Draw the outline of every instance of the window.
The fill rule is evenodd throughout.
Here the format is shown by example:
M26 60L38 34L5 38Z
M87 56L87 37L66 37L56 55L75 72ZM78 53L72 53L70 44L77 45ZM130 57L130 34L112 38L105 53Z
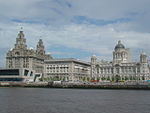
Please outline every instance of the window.
M12 70L0 70L0 75L4 75L2 76L9 75L15 75L13 76L18 75L19 75L19 69L14 69Z
M33 76L33 72L31 70L30 76Z
M25 70L24 75L27 76L29 71L30 70Z

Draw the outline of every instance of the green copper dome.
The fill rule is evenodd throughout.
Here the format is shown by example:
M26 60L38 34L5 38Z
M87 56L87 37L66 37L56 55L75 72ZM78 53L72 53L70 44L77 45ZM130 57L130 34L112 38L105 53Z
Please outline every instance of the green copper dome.
M115 47L115 50L120 49L124 49L126 47L120 42L122 41L118 41L118 43Z

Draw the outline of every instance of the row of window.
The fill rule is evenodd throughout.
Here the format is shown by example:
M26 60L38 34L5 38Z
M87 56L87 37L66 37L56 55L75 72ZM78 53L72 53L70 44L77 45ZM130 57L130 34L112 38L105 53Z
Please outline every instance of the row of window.
M121 73L135 73L136 72L135 68L133 69L125 69L125 68L120 70L118 67L116 70L117 73L123 72ZM98 73L103 73L101 74L106 73L110 74L114 72L114 70L112 69L99 69L98 67L97 72ZM139 71L139 70L138 69L138 71Z
M68 68L67 70L49 70L46 72L51 73L58 73L61 72L59 73L65 72L69 72Z
M68 67L68 65L47 65L47 67Z
M69 67L47 67L47 69L69 69Z

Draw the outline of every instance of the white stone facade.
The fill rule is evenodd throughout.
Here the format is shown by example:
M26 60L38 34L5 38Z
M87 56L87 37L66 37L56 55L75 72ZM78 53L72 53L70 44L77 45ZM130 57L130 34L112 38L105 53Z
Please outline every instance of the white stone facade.
M111 62L105 61L99 61L96 56L92 56L91 59L91 64L86 62L81 61L74 59L66 58L68 59L54 59L50 56L52 55L45 54L44 45L43 46L43 41L40 39L36 47L36 50L30 49L27 48L26 41L23 31L20 31L17 38L16 39L16 43L14 48L8 51L7 55L6 56L6 68L9 69L22 68L26 68L32 70L34 70L36 74L40 74L44 75L44 77L54 78L58 78L62 80L81 80L89 78L95 79L106 80L145 80L150 79L150 69L147 58L147 56L145 53L141 53L139 62L132 62L131 59L130 49L126 48L125 47L121 42L122 41L118 41L118 43L115 47L114 51L113 52L113 58Z
M131 57L130 50L125 48L125 46L119 41L115 48L113 52L113 60L111 62L105 61L98 61L96 57L97 56L92 56L91 59L91 77L95 79L106 80L111 80L115 81L124 80L146 80L150 79L150 70L147 58L147 55L144 53L143 52L140 56L140 61L138 62L133 62L131 61Z
M88 63L81 61L71 58L67 58L65 59L55 59L45 60L45 68L44 73L45 71L45 77L53 79L56 78L54 79L65 80L65 81L74 80L72 81L87 79L89 76L90 78L90 63Z

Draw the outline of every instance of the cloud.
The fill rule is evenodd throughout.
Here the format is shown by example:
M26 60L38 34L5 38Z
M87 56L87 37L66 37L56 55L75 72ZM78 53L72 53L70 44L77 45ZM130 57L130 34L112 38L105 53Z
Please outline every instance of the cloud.
M90 18L83 16L75 16L72 21L75 23L80 24L92 24L102 26L110 24L120 23L124 23L132 20L129 19L127 18L120 18L113 20L104 20L98 19Z
M31 47L35 48L38 41L38 39L42 38L46 47L46 51L49 51L54 54L55 57L72 57L84 59L88 59L93 54L95 54L101 58L109 59L111 60L112 56L112 52L118 40L122 40L123 44L128 48L131 48L132 54L133 52L134 59L138 59L140 51L146 51L150 55L149 49L150 47L149 43L150 39L150 27L149 23L150 13L149 14L150 6L149 8L150 0L128 0L124 1L116 0L92 0L87 2L87 0L23 0L12 0L14 1L6 0L0 0L0 37L1 41L0 48L1 60L0 58L1 66L5 64L4 60L5 58L2 54L6 53L10 48L14 47L16 37L19 30L21 26L23 26L25 35L29 49Z
M36 25L38 24L32 24L32 28L30 24L30 23L26 24L23 24L24 28L25 35L27 40L28 46L29 47L31 46L35 48L37 42L39 38L42 38L46 47L47 52L50 51L51 53L51 48L53 48L58 49L56 53L60 53L59 55L63 55L64 53L60 51L65 51L67 56L67 52L70 52L72 49L72 53L78 53L77 56L80 57L80 54L76 51L79 50L86 54L89 53L88 55L96 54L97 55L105 56L106 58L111 56L112 54L113 49L116 44L118 40L122 40L122 41L127 48L137 49L141 48L141 49L145 50L148 48L144 46L145 44L149 45L150 38L149 40L150 34L148 33L140 33L131 31L129 32L119 31L115 30L115 25L101 26L92 25L86 24L79 24L81 25L75 24L63 26L60 28L54 28L50 26L40 25L42 24ZM11 48L14 46L15 40L16 37L18 32L15 28L16 24L14 24L14 26L9 27L5 27L3 28L5 32L3 33L2 34L3 30L1 30L1 35L4 45L0 45L0 48ZM71 48L67 51L64 50L68 49L68 48ZM8 40L10 41L8 43L7 39ZM10 25L6 25L4 26L8 26Z

